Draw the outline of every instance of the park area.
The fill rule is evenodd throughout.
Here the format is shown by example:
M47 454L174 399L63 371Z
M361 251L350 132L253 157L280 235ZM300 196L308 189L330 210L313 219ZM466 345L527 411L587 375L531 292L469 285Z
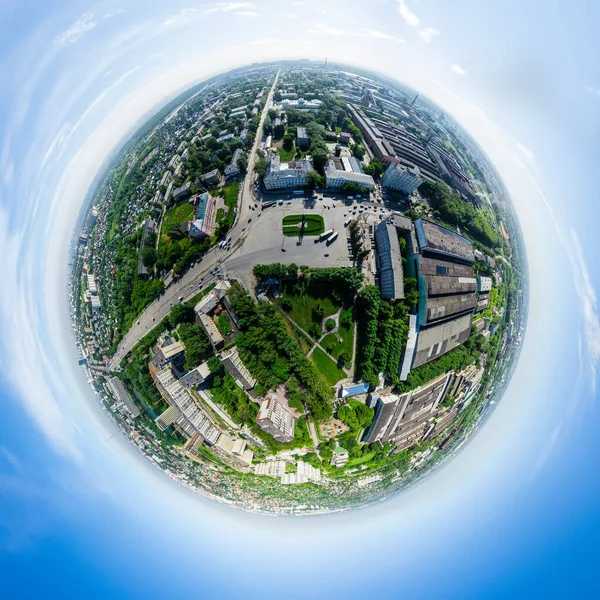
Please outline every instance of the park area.
M317 236L324 232L324 221L322 215L309 214L305 215L288 215L284 217L282 222L283 234L287 236Z
M189 202L184 202L166 211L163 222L162 228L162 232L167 234L174 228L182 225L193 218L194 214L194 205Z

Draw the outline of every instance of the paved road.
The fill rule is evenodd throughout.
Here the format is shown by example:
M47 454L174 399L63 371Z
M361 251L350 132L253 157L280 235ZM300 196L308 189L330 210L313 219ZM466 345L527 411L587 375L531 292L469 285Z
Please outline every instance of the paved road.
M214 246L198 263L175 282L156 300L149 306L129 330L121 341L109 364L111 370L117 369L121 361L131 350L139 340L156 326L170 311L172 306L182 297L184 301L193 297L201 289L217 279L211 273L216 267L221 265L227 254L231 254L241 247L250 231L248 220L250 213L254 214L250 207L254 200L252 194L256 152L262 140L264 121L272 102L275 87L279 76L278 72L268 95L257 130L254 145L249 155L247 174L243 182L238 202L237 219L229 234L234 242L229 253Z

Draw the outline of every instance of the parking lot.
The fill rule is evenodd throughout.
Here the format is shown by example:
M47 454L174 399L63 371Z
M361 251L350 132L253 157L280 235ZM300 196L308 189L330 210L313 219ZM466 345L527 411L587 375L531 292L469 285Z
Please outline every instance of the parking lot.
M256 208L251 214L251 220L247 225L250 229L243 245L229 256L224 262L222 269L227 275L249 283L252 267L256 264L279 262L286 264L294 263L318 268L335 267L351 267L353 264L350 256L347 238L348 230L345 224L350 218L366 213L388 215L389 211L382 211L380 206L371 206L365 208L355 199L352 205L350 200L346 203L326 197L314 200L305 198L286 198L265 209ZM318 241L318 237L306 236L300 241L298 237L284 236L282 232L282 218L290 214L300 214L304 212L311 214L319 214L323 217L326 231L332 228L339 232L338 238L328 245L325 241Z

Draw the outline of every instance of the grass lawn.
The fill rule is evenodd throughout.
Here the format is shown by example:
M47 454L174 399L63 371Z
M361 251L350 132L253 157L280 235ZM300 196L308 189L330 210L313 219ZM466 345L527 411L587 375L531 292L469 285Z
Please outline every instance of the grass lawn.
M170 209L165 213L162 228L162 232L167 233L174 227L179 226L185 222L190 220L193 218L194 210L194 206L189 202L185 202Z
M235 208L237 204L238 194L240 182L235 182L224 186L221 190L217 195L219 195L224 198L226 205L230 208Z
M352 356L354 341L354 331L353 324L349 327L345 327L340 324L340 326L337 333L327 334L321 343L322 346L333 356L337 359L344 351L350 359ZM340 315L340 323L345 314L346 315L352 316L352 307L348 307L343 309ZM341 343L339 340L340 336L342 339Z
M287 162L293 160L296 152L295 146L293 146L289 151L284 149L283 147L279 148L278 153L282 162Z
M325 313L325 317L336 313L339 308L331 299L327 298L318 299L306 294L295 295L289 293L284 287L283 297L290 300L292 308L288 313L291 319L295 321L299 326L307 332L313 322L312 315L312 309L318 302L323 306Z
M333 361L319 348L315 348L310 358L321 376L326 385L330 387L336 384L340 380L346 377L345 373L338 368L334 361Z
M361 457L349 460L345 468L358 466L371 461L376 453L374 452L369 452Z
M306 355L314 343L306 337L306 336L289 322L286 318L282 317L282 321L284 324L289 335L294 338L297 342L301 350Z
M222 312L219 316L217 321L217 325L218 329L223 336L223 337L227 337L233 330L232 324L231 320L229 316L226 312Z
M305 226L303 234L306 236L317 236L324 232L324 221L322 215L308 214L304 215L306 218ZM284 235L291 236L296 236L300 234L300 225L303 215L286 215L282 221L282 226Z

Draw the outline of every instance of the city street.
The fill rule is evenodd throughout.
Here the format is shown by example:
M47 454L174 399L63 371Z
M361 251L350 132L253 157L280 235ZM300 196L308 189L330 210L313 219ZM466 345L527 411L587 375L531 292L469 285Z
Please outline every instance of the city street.
M173 304L183 299L184 301L196 295L200 289L216 279L211 273L216 267L220 266L224 258L222 250L215 246L209 251L190 269L179 279L173 283L165 290L164 294L157 299L146 309L122 339L109 364L111 371L119 368L120 362L131 350L141 338L145 335L169 313ZM257 130L254 145L249 155L247 173L242 184L238 204L238 208L236 222L228 234L233 241L231 254L243 244L245 236L249 233L247 222L251 212L250 205L253 201L252 188L254 181L254 170L257 150L262 140L264 120L272 103L274 90L279 76L278 71L268 95Z

